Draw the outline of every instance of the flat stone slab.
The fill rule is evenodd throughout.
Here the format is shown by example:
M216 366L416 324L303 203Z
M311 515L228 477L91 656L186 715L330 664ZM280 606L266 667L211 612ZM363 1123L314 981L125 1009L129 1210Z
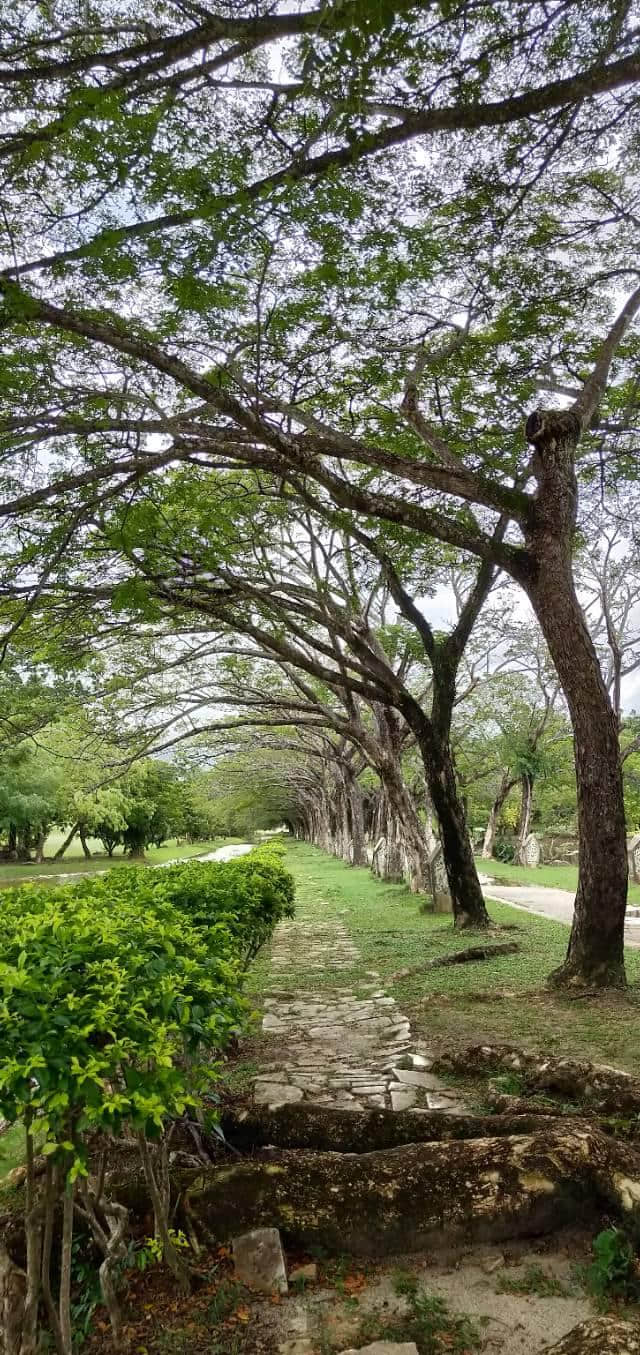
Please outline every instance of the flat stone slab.
M238 1236L232 1239L232 1246L235 1274L239 1282L252 1290L270 1294L274 1293L287 1294L288 1290L285 1259L282 1248L279 1231L275 1228L259 1228Z
M261 1085L257 1082L254 1092L254 1100L259 1104L266 1104L271 1105L298 1102L302 1100L304 1094L301 1088L290 1085L271 1082Z
M340 1353L342 1355L419 1355L418 1348L414 1342L400 1343L384 1341L377 1341L367 1346L356 1349L351 1348Z

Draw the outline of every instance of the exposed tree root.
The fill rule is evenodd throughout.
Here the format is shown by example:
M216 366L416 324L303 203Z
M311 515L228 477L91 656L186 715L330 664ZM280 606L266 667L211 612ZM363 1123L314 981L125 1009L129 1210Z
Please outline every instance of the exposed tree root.
M533 1108L523 1114L520 1101L515 1114L480 1116L447 1113L436 1111L421 1114L380 1110L355 1111L305 1104L283 1105L272 1111L262 1107L224 1112L221 1127L229 1143L243 1152L273 1144L280 1148L353 1153L380 1151L414 1143L441 1142L527 1134L550 1129L562 1131L565 1127L563 1118L553 1111L548 1115Z
M590 1108L598 1112L611 1112L640 1111L640 1081L621 1071L610 1067L572 1059L547 1057L511 1046L476 1045L444 1055L434 1065L434 1071L454 1071L476 1076L480 1073L501 1069L518 1073L526 1087L533 1091L546 1091L570 1100L589 1102Z
M430 961L421 968L427 970L469 962L474 962L492 959L498 956L516 953L521 949L519 942L499 942L486 945L469 947L463 950Z
M640 1355L640 1325L613 1317L603 1317L585 1322L574 1328L552 1347L546 1347L539 1355Z
M260 1225L276 1225L290 1242L365 1255L380 1255L447 1242L498 1239L548 1233L576 1219L593 1225L605 1210L625 1219L640 1217L640 1154L588 1128L551 1129L547 1123L546 1132L531 1135L416 1144L362 1155L285 1151L199 1174L186 1191L191 1216L222 1242L238 1231Z

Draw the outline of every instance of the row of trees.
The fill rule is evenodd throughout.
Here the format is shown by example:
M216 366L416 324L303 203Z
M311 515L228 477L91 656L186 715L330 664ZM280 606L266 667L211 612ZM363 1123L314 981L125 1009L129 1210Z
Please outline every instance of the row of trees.
M196 842L213 837L221 828L206 789L197 776L183 774L178 766L161 759L140 759L128 768L126 751L89 736L78 723L53 723L40 728L37 735L6 742L0 753L0 855L11 861L43 860L48 836L54 827L64 831L64 839L54 855L60 859L78 836L85 857L91 855L88 839L99 839L110 858L119 845L130 857L140 857L150 844L159 846L170 837Z
M167 705L179 646L226 645L235 661L284 666L284 687L263 719L327 728L334 742L354 743L384 781L384 820L403 821L415 880L424 874L424 835L414 824L397 768L404 739L414 746L437 818L457 918L480 925L486 918L452 752L452 722L465 652L498 574L509 577L537 616L572 723L576 766L581 877L569 950L558 983L623 984L623 932L627 879L619 719L578 594L573 555L595 504L632 503L636 488L638 259L637 20L634 4L537 3L487 10L468 2L426 7L411 0L336 0L296 14L221 3L194 18L181 4L139 6L116 27L16 11L0 74L0 153L4 166L2 441L2 592L6 644L19 632L70 660L129 631L153 636L165 655ZM429 623L425 600L452 561L465 575L455 623L442 632ZM392 602L397 648L376 609L381 590ZM340 796L349 802L352 759L341 758Z

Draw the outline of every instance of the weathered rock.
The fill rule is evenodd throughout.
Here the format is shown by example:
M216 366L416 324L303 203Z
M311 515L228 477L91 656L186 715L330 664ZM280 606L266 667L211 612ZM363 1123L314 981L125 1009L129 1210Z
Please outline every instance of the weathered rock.
M599 1223L604 1211L630 1221L640 1219L640 1155L626 1145L573 1123L568 1128L531 1135L409 1145L389 1151L360 1154L285 1152L204 1172L185 1194L196 1229L199 1221L222 1242L240 1225L248 1229L268 1222L298 1246L318 1245L359 1255L377 1255L457 1241L487 1241L549 1233L568 1222ZM417 1128L428 1117L410 1116Z
M585 1322L574 1328L552 1347L545 1347L539 1355L640 1355L640 1325L608 1316Z
M353 1348L342 1352L342 1355L419 1355L417 1347L414 1342L398 1343L381 1340L360 1348L357 1350Z
M262 1227L232 1238L232 1247L235 1273L238 1281L253 1290L261 1292L286 1294L288 1289L285 1260L278 1230L273 1227Z
M308 1264L296 1267L289 1273L289 1284L313 1283L317 1283L318 1273L317 1263L308 1263Z
M287 1084L275 1083L256 1083L254 1090L254 1099L258 1104L279 1105L301 1101L304 1094L301 1088Z
M401 1067L396 1067L393 1071L395 1076L399 1082L412 1086L433 1090L439 1089L443 1089L443 1085L442 1081L430 1073L417 1069L405 1069Z
M393 1111L395 1112L408 1110L414 1103L417 1096L417 1092L416 1088L409 1086L405 1086L398 1083L390 1088L390 1094Z

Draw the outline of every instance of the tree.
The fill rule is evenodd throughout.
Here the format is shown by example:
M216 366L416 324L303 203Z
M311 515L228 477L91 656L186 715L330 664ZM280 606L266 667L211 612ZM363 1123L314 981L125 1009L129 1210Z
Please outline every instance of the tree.
M33 535L6 563L13 625L33 607L88 523L92 532L107 495L129 493L173 459L253 469L269 494L277 484L327 516L345 515L394 566L398 534L408 550L433 538L510 573L530 596L563 685L575 732L582 856L574 928L559 982L622 983L626 859L617 730L572 582L571 565L576 509L576 448L581 475L595 458L594 418L624 441L631 392L624 365L634 354L627 332L640 301L636 292L611 326L612 305L633 244L636 157L632 135L638 65L630 10L615 5L577 17L526 10L491 17L467 7L436 19L400 4L253 19L250 31L227 16L179 38L174 14L155 43L104 55L84 36L72 59L60 34L59 55L20 67L12 81L12 105L46 108L49 82L62 94L62 120L42 127L8 126L7 152L13 174L4 319L16 343L5 369L6 437L24 451L43 446L54 471L20 485L14 468L3 503L6 522L29 512ZM255 48L290 33L292 81L276 89L262 65L249 93L198 87L192 53L213 41L216 70L231 67L235 40ZM535 413L527 425L533 460L514 436L523 414L551 370L554 388L579 374L572 406ZM213 156L199 133L203 117L219 131ZM226 84L248 84L242 50ZM73 387L59 412L60 371ZM620 353L614 388L606 391L612 360ZM29 50L34 61L43 33L36 27ZM416 137L430 152L417 158L409 148ZM127 320L104 313L112 297ZM425 389L433 400L433 419L421 407ZM315 140L329 135L329 149L315 154ZM128 285L143 274L155 291ZM115 186L102 196L107 164ZM34 539L41 567L34 591ZM118 371L105 376L105 349ZM62 463L50 454L66 438ZM609 152L615 125L617 160Z

